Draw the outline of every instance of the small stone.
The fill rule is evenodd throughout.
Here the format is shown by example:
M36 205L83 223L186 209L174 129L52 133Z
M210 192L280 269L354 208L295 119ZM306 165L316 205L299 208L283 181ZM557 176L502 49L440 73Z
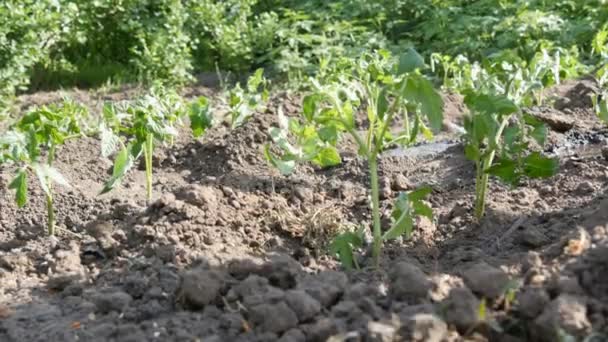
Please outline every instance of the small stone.
M303 202L308 203L312 203L314 198L314 190L309 187L302 186L298 186L294 188L293 193L294 196Z
M132 301L132 297L125 292L121 291L114 292L100 293L93 297L93 301L95 304L98 312L104 313L108 313L112 311L122 312Z
M432 284L424 272L423 272L417 267L407 262L399 262L394 266L390 275L390 290L393 297L398 300L414 300L414 301L427 298L429 291L432 287Z
M367 336L366 341L375 342L390 342L395 341L397 330L394 326L385 323L379 322L369 321L367 328Z
M298 318L299 322L304 322L309 320L315 317L321 310L321 304L304 291L300 290L291 290L286 293L285 299L287 303L291 309L295 312Z
M414 185L402 174L398 173L394 175L392 180L391 185L392 190L397 191L405 191L413 189Z
M534 322L537 329L532 331L538 334L537 338L542 341L555 341L559 340L558 332L561 328L564 332L579 338L587 335L590 331L591 325L587 317L587 309L585 304L582 299L572 295L562 294L547 305L544 309L542 313Z
M201 309L215 300L218 296L223 286L223 277L219 272L198 269L187 271L182 278L182 283L179 291L184 304L194 309Z
M199 206L203 206L211 210L217 209L218 203L218 199L214 188L209 186L203 186L195 184L191 184L181 189L177 192L177 198L193 205Z
M431 314L419 313L409 318L404 327L400 331L400 340L418 342L442 342L447 337L448 331L448 327L446 323L435 315Z
M447 299L442 304L445 311L445 319L448 324L452 324L457 327L459 331L466 331L478 323L478 317L479 301L468 288L454 288L450 293Z
M153 209L154 208L159 208L168 207L174 205L174 204L176 200L176 196L172 193L163 193L159 199L152 204Z
M281 333L297 326L298 322L298 319L296 315L288 306L285 302L282 301L276 304L268 304L266 303L257 305L249 308L249 317L251 321L255 326L259 326L264 331L277 333Z
M241 205L237 200L233 199L229 201L229 203L232 207L236 209L240 209L241 207Z
M503 271L484 262L480 262L470 268L463 273L463 278L466 284L475 292L487 298L493 299L499 297L504 294L504 292L510 280L509 276Z
M581 196L591 195L595 192L595 188L593 184L589 181L584 181L577 186L575 190L575 194Z
M518 310L524 317L532 319L537 317L541 313L543 309L550 300L549 296L545 290L541 288L529 287L524 290L517 295Z

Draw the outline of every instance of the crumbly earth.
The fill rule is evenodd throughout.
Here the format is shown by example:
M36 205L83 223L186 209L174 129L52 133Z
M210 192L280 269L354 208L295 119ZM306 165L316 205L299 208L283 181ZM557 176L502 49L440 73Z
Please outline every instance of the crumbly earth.
M366 163L356 157L352 144L345 146L342 166L323 170L301 164L293 176L283 177L267 166L261 152L279 105L290 115L298 114L298 98L285 94L274 97L270 107L233 132L221 125L200 140L192 140L186 130L174 145L161 148L154 162L154 201L144 201L144 170L133 171L118 190L103 196L97 196L113 162L100 156L98 139L90 138L70 143L58 151L56 165L71 183L71 188L57 188L56 205L59 236L46 237L42 191L32 181L30 201L25 209L17 209L7 185L12 169L0 169L0 341L457 341L555 341L565 333L579 339L608 332L608 202L605 185L608 178L608 162L602 154L606 132L593 114L584 93L592 90L593 84L585 80L567 83L547 92L548 106L529 110L551 126L549 152L561 155L561 171L553 179L528 181L513 190L493 180L490 186L487 215L479 224L472 218L474 167L464 156L453 132L439 134L442 141L403 150L388 150L381 159L382 218L386 223L391 205L398 193L426 183L434 188L429 200L436 219L419 221L411 239L386 243L380 270L372 268L364 249L359 260L362 270L346 272L326 253L328 240L337 233L369 222ZM106 95L77 91L67 93L97 110L102 101L132 97L138 91L126 89ZM459 123L464 109L458 96L448 94L446 101L447 128ZM21 97L22 107L60 100L61 93L40 93ZM210 88L191 88L186 95L215 94Z

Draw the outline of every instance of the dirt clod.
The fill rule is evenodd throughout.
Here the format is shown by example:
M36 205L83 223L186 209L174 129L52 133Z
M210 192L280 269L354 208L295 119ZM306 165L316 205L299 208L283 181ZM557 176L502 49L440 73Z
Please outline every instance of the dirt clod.
M179 292L184 304L194 309L201 309L215 300L219 294L223 286L222 275L217 272L201 269L195 269L185 273L182 278L182 282Z
M132 301L132 297L128 294L122 291L109 291L96 294L92 298L98 312L103 313L108 313L112 311L122 312Z
M504 292L510 280L509 276L503 271L484 262L480 262L467 269L463 274L465 282L473 292L477 293L486 298L496 298L504 294Z
M254 325L259 327L264 331L279 333L283 332L295 327L298 323L298 316L289 307L285 302L282 301L275 304L260 304L249 308L249 315L250 319Z
M461 331L465 331L476 324L478 321L479 300L475 296L468 288L454 288L450 293L447 299L442 304L445 310L445 319L448 324L453 324Z
M587 316L587 309L585 304L580 298L569 295L560 295L545 307L542 313L534 322L536 327L538 328L536 337L540 340L545 341L555 341L559 339L557 334L558 328L563 330L569 334L580 337L588 334L591 326Z
M394 266L390 275L390 290L393 298L399 300L404 300L406 301L423 299L427 297L428 293L431 288L431 283L426 274L417 267L407 262L400 262Z

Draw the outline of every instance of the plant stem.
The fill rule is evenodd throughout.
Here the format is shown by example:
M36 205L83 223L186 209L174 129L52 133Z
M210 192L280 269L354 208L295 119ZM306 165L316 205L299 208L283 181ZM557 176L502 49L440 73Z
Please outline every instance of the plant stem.
M53 203L52 188L52 181L47 176L46 180L48 191L46 195L47 217L47 228L49 236L55 235L55 216ZM50 146L47 158L47 163L50 167L53 164L55 155L56 146L54 144Z
M153 142L153 134L148 134L146 138L144 149L145 168L146 176L146 197L149 202L152 198L152 164Z
M379 257L382 245L382 241L379 201L379 186L377 166L377 155L375 154L370 156L368 162L370 174L372 192L371 196L372 206L373 234L373 248L372 252L375 266L379 267Z
M491 146L492 150L486 158L481 162L477 162L477 175L476 190L475 211L475 215L478 220L481 220L485 213L485 206L489 175L487 171L492 165L501 136L508 123L510 116L505 118L504 118L496 133L495 140Z
M50 193L46 195L47 215L47 224L48 234L51 235L55 235L55 218L53 204L53 198L51 194ZM50 187L50 183L49 186L49 191L51 190Z

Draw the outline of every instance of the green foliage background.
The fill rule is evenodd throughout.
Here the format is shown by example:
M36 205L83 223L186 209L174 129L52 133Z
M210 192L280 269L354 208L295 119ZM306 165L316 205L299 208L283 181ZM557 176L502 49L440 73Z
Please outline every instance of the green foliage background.
M366 51L383 48L397 52L412 45L426 57L435 52L454 57L461 54L474 62L506 57L528 62L541 49L566 51L582 66L596 63L591 54L591 42L598 29L608 21L608 6L601 0L336 0L331 1L319 0L4 0L0 4L0 96L5 97L27 89L52 88L63 86L96 86L108 81L154 83L179 85L189 81L197 72L221 70L241 73L264 67L274 75L296 83L308 75L330 72L335 58L347 56L357 56Z

